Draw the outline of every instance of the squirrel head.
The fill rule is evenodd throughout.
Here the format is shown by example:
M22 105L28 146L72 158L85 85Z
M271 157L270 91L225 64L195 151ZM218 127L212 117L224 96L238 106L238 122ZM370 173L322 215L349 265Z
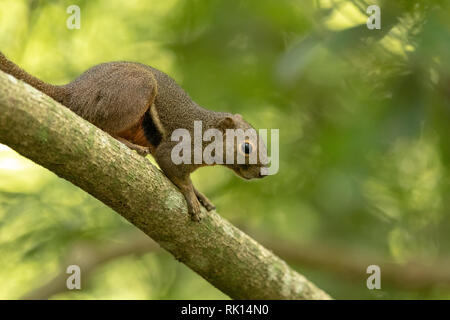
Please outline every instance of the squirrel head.
M253 127L247 122L243 118L240 114L231 114L219 119L218 128L223 131L224 146L225 154L227 158L224 165L231 169L239 176L248 180L256 178L262 178L267 175L262 174L262 169L267 167L268 163L267 156L267 149L264 142ZM230 162L229 155L233 155L233 161Z

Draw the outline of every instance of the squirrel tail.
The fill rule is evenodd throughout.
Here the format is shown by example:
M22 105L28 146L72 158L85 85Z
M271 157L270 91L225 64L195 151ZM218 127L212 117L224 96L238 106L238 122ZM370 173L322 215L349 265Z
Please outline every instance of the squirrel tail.
M6 58L4 54L0 50L0 70L15 77L16 78L25 82L61 103L64 95L64 89L61 87L52 85L45 82L31 75L22 69L17 65L11 61Z

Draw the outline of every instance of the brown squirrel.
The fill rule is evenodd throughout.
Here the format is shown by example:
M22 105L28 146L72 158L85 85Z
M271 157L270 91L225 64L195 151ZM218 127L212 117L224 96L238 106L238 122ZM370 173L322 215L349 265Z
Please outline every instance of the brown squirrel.
M178 143L171 140L172 131L183 128L193 133L195 121L202 121L203 129L215 128L224 133L224 148L227 148L225 138L226 129L246 129L253 128L240 115L207 110L197 105L175 81L163 72L149 66L132 62L114 62L99 64L89 69L76 79L65 85L51 85L29 74L8 59L0 51L0 70L5 72L29 84L65 106L83 118L106 132L143 156L151 153L166 176L180 189L186 200L189 212L193 220L200 221L200 203L209 211L216 209L210 200L193 186L189 175L199 167L207 165L203 160L201 164L183 164L175 165L171 159L171 150ZM255 139L248 139L238 147L233 142L234 153L244 153L247 160L244 164L223 164L245 179L262 178L261 169L268 162L259 155L256 164L249 164L248 157L257 151L260 140L258 135Z

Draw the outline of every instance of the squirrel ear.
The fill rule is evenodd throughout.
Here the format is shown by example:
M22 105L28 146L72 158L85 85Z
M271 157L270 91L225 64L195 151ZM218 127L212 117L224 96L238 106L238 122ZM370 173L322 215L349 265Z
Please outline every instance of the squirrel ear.
M241 114L235 114L235 117L240 120L243 120L243 118Z
M220 120L218 124L218 128L224 131L227 129L231 129L235 127L235 122L233 118L229 116L226 116Z

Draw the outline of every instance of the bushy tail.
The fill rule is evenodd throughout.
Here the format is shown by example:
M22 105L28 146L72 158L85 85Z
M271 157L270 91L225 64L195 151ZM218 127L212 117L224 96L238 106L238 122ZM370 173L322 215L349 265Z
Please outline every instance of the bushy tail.
M17 65L11 61L6 58L4 54L0 51L0 70L13 76L18 79L23 81L27 83L35 88L51 97L57 101L62 102L64 91L62 87L56 86L46 83L39 79L31 75L22 69Z

